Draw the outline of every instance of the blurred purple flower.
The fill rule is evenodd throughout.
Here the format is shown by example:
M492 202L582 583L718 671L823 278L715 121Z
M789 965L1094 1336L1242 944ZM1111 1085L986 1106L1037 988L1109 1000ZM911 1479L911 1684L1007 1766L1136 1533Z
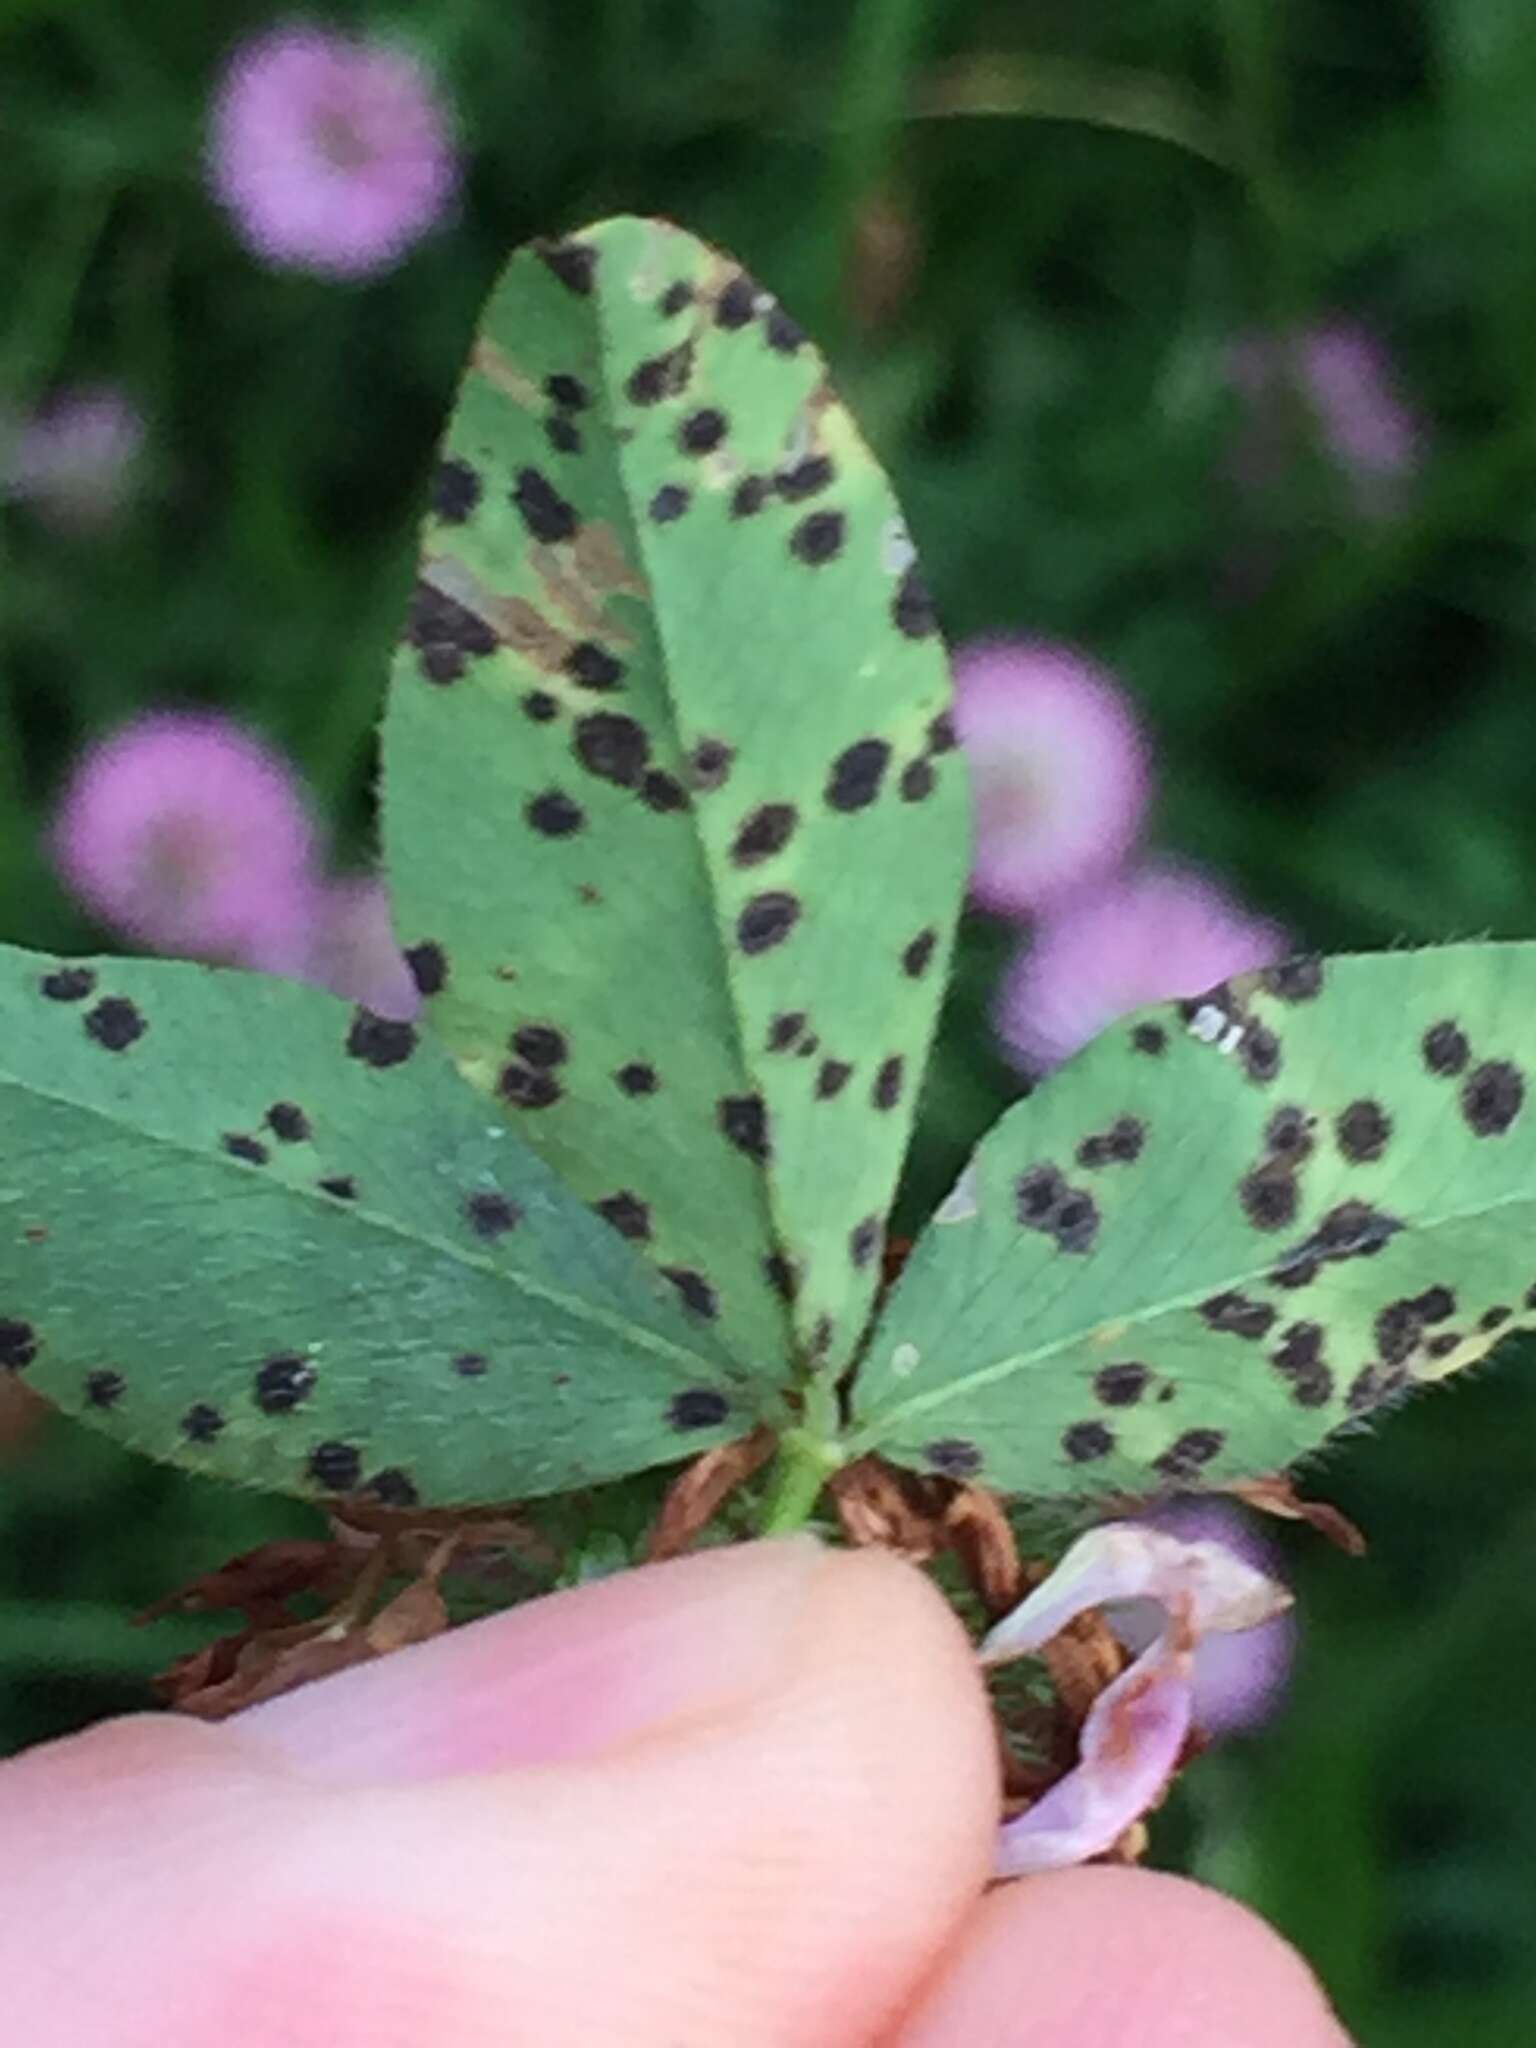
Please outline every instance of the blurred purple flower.
M413 1019L420 1007L419 993L394 935L387 887L380 879L351 876L324 884L317 895L312 940L304 976L348 1000L363 1004L380 1016L401 1020Z
M1277 1708L1287 1680L1295 1648L1295 1616L1288 1610L1239 1633L1215 1634L1202 1640L1195 1651L1192 1678L1194 1725L1203 1736L1215 1739L1261 1725ZM1175 1499L1141 1517L1146 1524L1185 1540L1223 1545L1245 1563L1279 1583L1279 1556L1251 1519L1230 1500L1190 1495ZM1138 1652L1151 1644L1161 1629L1161 1616L1153 1602L1142 1600L1109 1611L1110 1624L1127 1648Z
M994 1023L1008 1053L1024 1068L1039 1073L1064 1061L1118 1017L1146 1003L1198 994L1226 977L1283 959L1289 947L1282 928L1252 915L1212 882L1173 866L1152 865L1081 893L1043 918L1005 976L995 1004Z
M81 385L62 390L23 421L3 433L0 484L6 496L33 504L45 519L64 530L84 531L109 524L126 502L145 437L144 420L124 393L111 385Z
M1148 805L1151 778L1149 750L1125 694L1105 671L1068 649L1042 641L982 640L961 648L955 657L955 722L969 763L977 823L971 893L987 909L1014 914L1032 913L1118 866L1134 842Z
M1321 445L1349 480L1357 510L1367 518L1390 514L1401 502L1402 486L1422 461L1423 427L1399 395L1391 363L1380 342L1356 322L1339 321L1306 329L1290 337L1251 336L1234 345L1229 357L1229 379L1248 405L1248 422L1236 455L1239 479L1252 485L1269 486L1284 469L1288 434L1283 403L1288 389L1298 391L1314 418Z
M1193 1721L1195 1660L1209 1635L1247 1631L1267 1622L1289 1605L1290 1593L1223 1543L1186 1539L1144 1524L1109 1522L1079 1537L1046 1581L991 1630L979 1649L983 1663L996 1664L1037 1652L1071 1620L1090 1609L1143 1601L1155 1604L1161 1619L1149 1647L1095 1701L1082 1727L1077 1766L1002 1830L995 1870L1003 1878L1060 1868L1103 1854L1157 1801L1176 1768Z
M255 736L220 716L161 711L143 717L88 750L69 781L52 828L52 848L66 882L96 916L157 951L236 963L284 974L301 970L308 942L314 836L300 788L285 761Z
M403 49L295 22L272 29L239 47L230 61L212 108L208 154L210 183L249 246L267 263L348 280L388 269L441 218L455 196L459 176L449 117L426 70Z

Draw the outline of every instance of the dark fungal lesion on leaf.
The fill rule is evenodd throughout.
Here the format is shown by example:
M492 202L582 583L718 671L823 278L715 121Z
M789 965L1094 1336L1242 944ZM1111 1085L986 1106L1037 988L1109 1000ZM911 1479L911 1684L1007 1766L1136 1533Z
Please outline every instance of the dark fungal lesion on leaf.
M123 1053L137 1043L148 1030L147 1021L136 1004L124 997L106 996L85 1015L83 1022L85 1034L104 1050L114 1053Z
M415 1026L409 1021L387 1018L361 1005L354 1012L345 1043L345 1050L349 1056L377 1069L394 1067L408 1060L416 1047L418 1035Z

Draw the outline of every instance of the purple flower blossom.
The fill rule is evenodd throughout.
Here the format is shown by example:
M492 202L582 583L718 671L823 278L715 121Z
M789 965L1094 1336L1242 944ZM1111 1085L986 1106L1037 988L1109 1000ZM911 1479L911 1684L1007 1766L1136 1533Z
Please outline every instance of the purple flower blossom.
M1193 1721L1195 1659L1210 1634L1246 1631L1265 1623L1289 1605L1290 1593L1221 1542L1189 1540L1144 1524L1110 1523L1091 1530L1072 1546L1053 1573L991 1631L979 1649L983 1663L996 1664L1038 1651L1072 1619L1092 1608L1150 1600L1162 1611L1163 1623L1149 1647L1096 1699L1083 1725L1076 1767L1002 1830L995 1870L1006 1878L1064 1867L1105 1853L1158 1799L1176 1768Z
M1079 894L1042 918L1004 978L995 1006L995 1024L1008 1052L1024 1068L1039 1073L1064 1061L1119 1016L1148 1002L1195 995L1228 976L1270 964L1288 952L1286 937L1280 927L1252 915L1213 883L1177 867L1153 865Z
M420 1007L419 995L394 934L387 888L381 880L367 877L350 877L326 883L316 897L313 932L304 976L348 1000L363 1004L380 1016L401 1020L413 1019Z
M1391 363L1380 342L1356 322L1339 321L1305 329L1292 336L1249 336L1230 351L1228 367L1231 383L1246 402L1248 419L1235 455L1239 480L1261 488L1271 486L1286 467L1289 426L1284 405L1288 389L1298 392L1312 416L1323 448L1348 479L1357 512L1368 518L1389 515L1401 502L1403 485L1421 463L1424 437L1422 425L1399 395Z
M128 499L145 436L143 419L124 393L109 385L85 385L62 390L21 423L1 432L0 485L7 497L32 503L45 519L61 529L84 531L109 524Z
M53 850L64 879L95 915L156 951L237 963L284 974L301 970L308 942L314 836L300 789L284 760L248 731L217 715L160 711L143 717L88 750L65 790L52 831Z
M977 641L957 652L955 722L969 761L977 827L971 889L978 904L1013 915L1034 912L1120 865L1140 830L1150 792L1150 753L1126 696L1107 673L1065 647L1029 640Z
M211 116L208 157L211 185L249 246L267 263L349 280L377 273L395 264L444 214L457 192L458 172L449 119L425 69L402 49L294 22L268 31L237 49L218 89Z
M1288 1610L1239 1633L1216 1634L1203 1639L1195 1650L1192 1679L1194 1725L1204 1737L1215 1739L1256 1727L1276 1711L1288 1677L1295 1646L1295 1616ZM1148 1525L1184 1539L1224 1545L1241 1560L1278 1581L1278 1558L1250 1517L1224 1498L1190 1495L1176 1499L1140 1518ZM1153 1602L1139 1601L1111 1611L1109 1618L1117 1636L1134 1652L1147 1647L1160 1631L1161 1618Z

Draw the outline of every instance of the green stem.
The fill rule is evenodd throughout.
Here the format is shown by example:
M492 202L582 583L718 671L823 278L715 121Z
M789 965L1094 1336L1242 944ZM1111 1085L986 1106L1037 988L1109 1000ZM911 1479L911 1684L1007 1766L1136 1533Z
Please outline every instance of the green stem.
M826 1466L803 1447L786 1441L778 1456L763 1509L758 1533L763 1536L786 1534L799 1529L810 1519L828 1477Z

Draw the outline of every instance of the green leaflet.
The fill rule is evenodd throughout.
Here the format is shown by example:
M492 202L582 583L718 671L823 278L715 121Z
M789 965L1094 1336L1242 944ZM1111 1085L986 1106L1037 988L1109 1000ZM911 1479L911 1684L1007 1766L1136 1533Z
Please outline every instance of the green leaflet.
M1476 1361L1509 1329L1536 1323L1536 944L1489 944L1289 965L1232 982L1194 1003L1148 1009L1117 1025L999 1122L918 1245L881 1321L857 1382L851 1451L871 1450L1027 1495L1103 1495L1253 1477L1278 1470L1420 1381L1439 1379Z
M386 837L400 929L439 1030L466 1077L498 1099L528 1143L713 1314L729 1350L763 1383L782 1384L792 1351L835 1367L859 1339L880 1269L879 1250L944 976L966 859L963 772L948 722L946 661L894 499L798 327L732 260L663 222L619 219L516 256L491 300L446 437L405 643L396 664L385 733Z
M58 964L0 947L0 1365L137 1448L211 1474L303 1493L371 1492L393 1504L504 1500L582 1485L667 1461L738 1434L760 1415L708 1328L463 1085L442 1053L413 1030L278 980L176 963L111 960Z

